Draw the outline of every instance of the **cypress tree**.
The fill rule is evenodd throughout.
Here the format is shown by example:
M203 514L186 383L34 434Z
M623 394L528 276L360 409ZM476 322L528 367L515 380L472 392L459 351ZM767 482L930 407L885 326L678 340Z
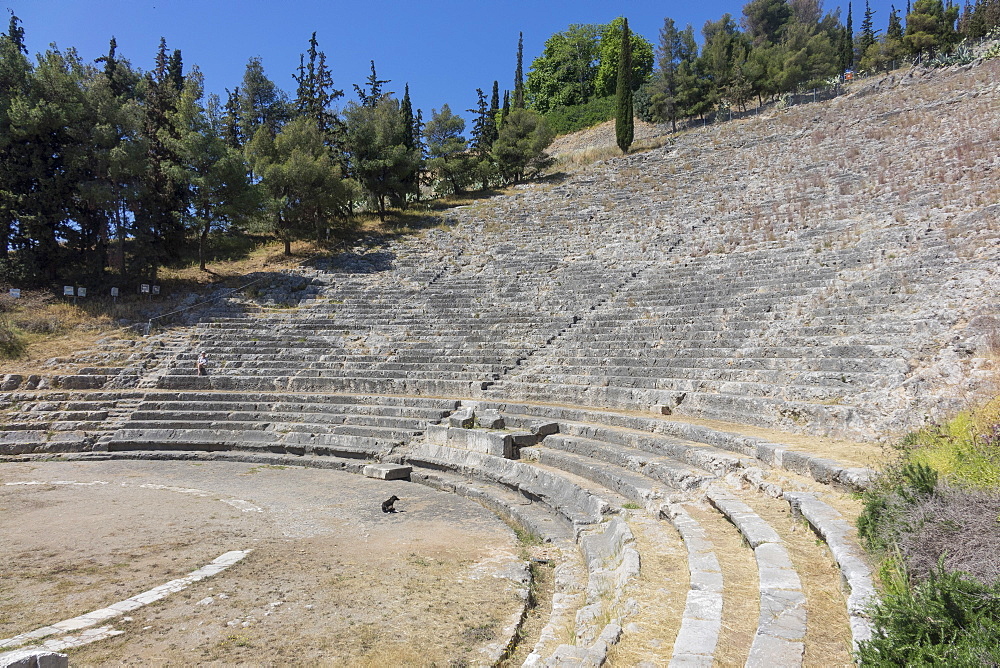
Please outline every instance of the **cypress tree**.
M503 103L500 112L498 127L498 129L503 126L510 112L511 108L509 91L505 90L504 92Z
M523 33L519 33L519 39L516 63L514 90L513 109L524 109L524 93L523 70Z
M498 81L494 80L492 90L489 109L490 126L487 130L488 134L487 140L490 147L494 143L498 135L498 116L500 109L500 103Z
M616 93L616 135L617 143L623 154L627 153L633 141L634 135L633 101L632 96L631 73L632 68L631 57L631 40L627 17L623 23L623 34L618 67Z
M403 145L408 149L415 149L414 117L408 84L407 82L404 87L404 95L402 99L400 108L404 121L404 128Z
M418 140L417 131L415 127L417 120L414 115L409 91L408 82L404 87L404 95L400 104L400 112L403 118L404 127L403 131L402 144L405 148L412 151L416 149ZM405 188L419 199L419 167L403 179Z
M179 95L183 89L184 85L184 79L181 49L175 49L170 58L168 66L168 75L176 93Z
M849 3L845 31L841 47L841 70L845 71L853 69L854 61L854 41L853 28L852 5L853 4Z
M858 40L859 54L863 57L871 45L875 44L876 40L876 33L874 26L873 17L875 13L870 7L868 0L866 0L864 17L861 27L861 33Z

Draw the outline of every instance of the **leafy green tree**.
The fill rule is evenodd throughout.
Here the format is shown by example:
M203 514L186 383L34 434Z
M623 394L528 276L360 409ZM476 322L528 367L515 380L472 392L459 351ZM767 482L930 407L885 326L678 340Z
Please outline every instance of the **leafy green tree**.
M598 64L594 84L596 97L605 97L615 95L617 87L618 74L617 70L620 57L624 18L619 16L603 29L599 47ZM633 92L649 79L653 69L654 57L652 44L643 37L629 31L632 69L630 77Z
M258 128L264 127L275 137L281 127L291 116L291 106L285 93L266 76L261 59L253 56L247 63L239 93L239 115L241 132L245 142L255 135Z
M979 39L987 35L991 30L1000 26L1000 0L977 0L972 6L966 3L959 25L959 31L962 36L971 39Z
M24 146L15 140L17 130L11 117L14 103L22 104L28 99L32 67L26 55L27 51L24 41L24 29L20 27L20 20L11 12L8 32L0 35L0 261L4 262L3 271L9 275L10 269L7 264L25 194L29 192L26 167L27 156Z
M465 126L465 121L451 112L450 107L446 104L439 110L432 110L432 115L424 130L428 151L427 167L434 176L437 194L461 193L474 177L476 162L475 157L469 154L467 140L462 136Z
M916 0L906 19L906 31L904 37L904 43L911 53L920 55L938 52L947 52L956 41L958 37L955 25L959 10L957 5L944 6L941 0Z
M484 190L488 187L494 172L493 165L490 154L496 132L496 126L490 109L487 105L486 96L482 89L477 89L477 107L473 109L468 109L467 112L475 114L471 136L472 140L470 146L475 162L475 172L482 184Z
M299 117L285 125L273 140L266 128L260 127L248 147L248 154L255 172L261 174L261 184L266 194L265 207L270 228L284 243L286 256L291 254L291 240L313 237L319 243L325 240L332 231L339 232L346 230L349 222L348 209L349 185L344 182L339 166L328 152L322 135L311 118Z
M37 285L54 281L68 265L67 248L60 242L69 234L78 175L87 146L75 132L86 119L86 106L80 79L79 60L72 49L65 54L57 49L51 49L39 56L26 90L12 101L8 114L12 158L22 174L19 184L27 188L16 197L15 219L19 238L16 242L27 279Z
M526 89L530 107L544 114L558 106L569 106L583 104L593 98L598 59L598 47L603 26L592 24L576 24L570 26L567 30L553 35L545 42L543 53L533 61L527 77Z
M183 214L187 207L184 184L177 179L179 160L171 140L177 133L173 123L175 109L179 96L170 67L170 58L167 54L165 40L161 38L153 71L147 73L140 88L140 98L143 114L142 135L146 149L146 167L138 194L136 218L133 228L135 272L154 279L159 267L177 258L183 245L185 234Z
M332 74L327 66L325 53L319 50L315 31L309 40L308 63L305 59L305 55L300 55L300 62L297 75L293 77L297 84L296 97L293 104L297 114L312 119L320 133L331 150L340 150L343 143L343 125L332 108L333 103L344 95L342 90L334 88Z
M116 57L116 41L112 37L107 55L96 60L105 64L103 72L86 71L84 83L88 121L78 130L88 147L78 172L77 236L66 241L76 249L81 273L89 277L99 276L107 266L122 276L127 272L126 243L132 232L138 195L146 164L146 145L140 134L144 115L136 96L140 77L126 60Z
M861 59L860 66L863 70L870 71L886 70L905 58L907 54L906 48L903 42L903 27L897 11L893 5L890 15L887 29L882 39L871 45Z
M896 9L893 4L892 6L887 28L885 34L886 38L902 41L904 35L903 26Z
M367 194L380 219L384 222L389 202L405 203L405 198L414 175L419 167L420 151L406 146L406 139L412 129L408 127L400 108L400 103L388 94L380 94L379 100L373 103L370 90L362 98L362 104L349 102L344 112L348 129L348 144L351 172Z
M234 148L242 149L246 141L243 131L240 106L239 101L239 86L232 91L226 89L227 97L222 118L222 134L228 145Z
M676 132L676 120L681 114L679 103L681 92L681 66L691 67L698 56L698 48L694 38L693 28L689 25L681 32L677 29L673 20L667 17L660 32L659 55L659 76L654 80L652 102L655 118L662 122L671 121L672 130Z
M801 87L808 88L819 86L837 73L838 55L837 46L826 32L816 30L815 26L794 23L787 26L785 41L782 46L786 54L781 67L781 73L777 82L779 91L789 92Z
M866 0L864 17L861 26L861 31L857 38L857 52L863 55L866 54L870 47L876 43L877 35L874 26L873 18L875 13L870 7L868 0Z
M784 0L752 0L743 7L743 26L755 47L780 43L783 39L785 27L792 20L792 11L790 5Z
M634 123L631 73L632 75L631 41L627 18L623 22L619 61L617 72L616 103L616 137L617 145L626 155L634 139Z
M361 86L354 84L354 88L359 97L361 105L365 107L374 107L383 99L383 85L391 81L378 79L375 65L372 59L369 64L371 70L369 76L366 80L367 87Z
M492 154L501 176L508 182L518 183L525 178L536 175L551 162L545 152L553 137L544 118L535 112L524 109L512 109L500 129L498 139L493 145Z
M736 74L735 67L746 61L746 51L743 47L743 37L731 15L726 13L717 22L707 21L702 32L704 40L699 63L701 72L708 78L709 99L713 105L725 97L734 83Z
M251 185L248 176L248 167L241 152L236 148L229 146L200 103L203 93L203 77L196 67L187 78L176 107L174 122L176 134L172 139L174 153L178 156L175 178L187 187L190 206L187 217L191 230L197 234L200 270L206 271L208 238L213 228L229 223L247 221L257 212L259 201L258 190Z

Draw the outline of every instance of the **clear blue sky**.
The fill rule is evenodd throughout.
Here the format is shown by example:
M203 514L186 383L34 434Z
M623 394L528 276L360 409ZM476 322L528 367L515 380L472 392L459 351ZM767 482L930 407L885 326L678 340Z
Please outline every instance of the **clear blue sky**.
M119 55L140 69L149 70L162 35L170 50L181 48L185 69L197 64L205 76L206 90L224 96L225 89L239 86L248 58L259 56L270 79L291 95L295 89L292 76L314 30L330 65L336 87L346 91L338 105L355 96L352 84L362 84L370 71L369 60L374 60L380 78L392 80L387 89L400 93L408 82L414 104L429 119L431 110L447 103L456 114L475 106L477 87L489 94L494 79L499 81L501 90L512 87L519 30L524 32L524 68L526 73L548 37L576 23L606 23L621 15L628 17L631 29L655 44L665 16L672 17L681 28L690 22L699 34L703 24L728 12L739 19L744 2L716 0L659 3L627 0L507 0L499 3L485 0L425 0L421 2L375 0L0 0L0 7L11 10L22 20L31 57L54 42L62 49L74 46L83 58L90 61L107 52L109 38L116 37ZM884 29L889 13L889 0L873 0L876 28ZM860 25L865 3L854 1L854 28ZM835 10L839 6L826 0L823 11ZM846 20L847 0L843 0L842 20ZM6 32L8 18L5 14L0 30ZM898 0L901 14L906 0Z

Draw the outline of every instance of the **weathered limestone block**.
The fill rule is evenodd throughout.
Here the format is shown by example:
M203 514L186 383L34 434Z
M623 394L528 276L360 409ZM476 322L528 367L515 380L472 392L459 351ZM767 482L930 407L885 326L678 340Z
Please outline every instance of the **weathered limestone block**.
M504 419L498 410L484 410L479 412L476 416L479 428L490 429L504 429L506 425Z
M408 480L412 470L411 466L388 464L373 464L364 466L363 473L366 477L384 480Z
M514 434L481 430L460 428L441 425L429 425L425 433L425 440L429 443L511 459L516 458L516 452Z
M4 392L16 390L21 384L23 377L17 374L8 374L3 377L3 379L0 383L0 391L4 391Z
M531 432L541 438L554 434L559 433L559 426L557 422L533 422L530 426Z
M475 418L474 412L471 407L465 407L457 410L451 415L449 416L448 421L449 426L469 429L473 427Z
M35 649L31 650L14 651L0 655L0 668L69 668L68 655Z

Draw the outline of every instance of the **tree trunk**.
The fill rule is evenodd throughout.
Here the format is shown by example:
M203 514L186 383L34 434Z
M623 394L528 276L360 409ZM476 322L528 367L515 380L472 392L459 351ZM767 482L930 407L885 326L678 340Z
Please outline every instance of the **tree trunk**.
M200 271L207 271L206 264L206 256L207 240L211 224L207 217L207 210L202 214L205 215L205 221L202 228L199 240L199 253Z

